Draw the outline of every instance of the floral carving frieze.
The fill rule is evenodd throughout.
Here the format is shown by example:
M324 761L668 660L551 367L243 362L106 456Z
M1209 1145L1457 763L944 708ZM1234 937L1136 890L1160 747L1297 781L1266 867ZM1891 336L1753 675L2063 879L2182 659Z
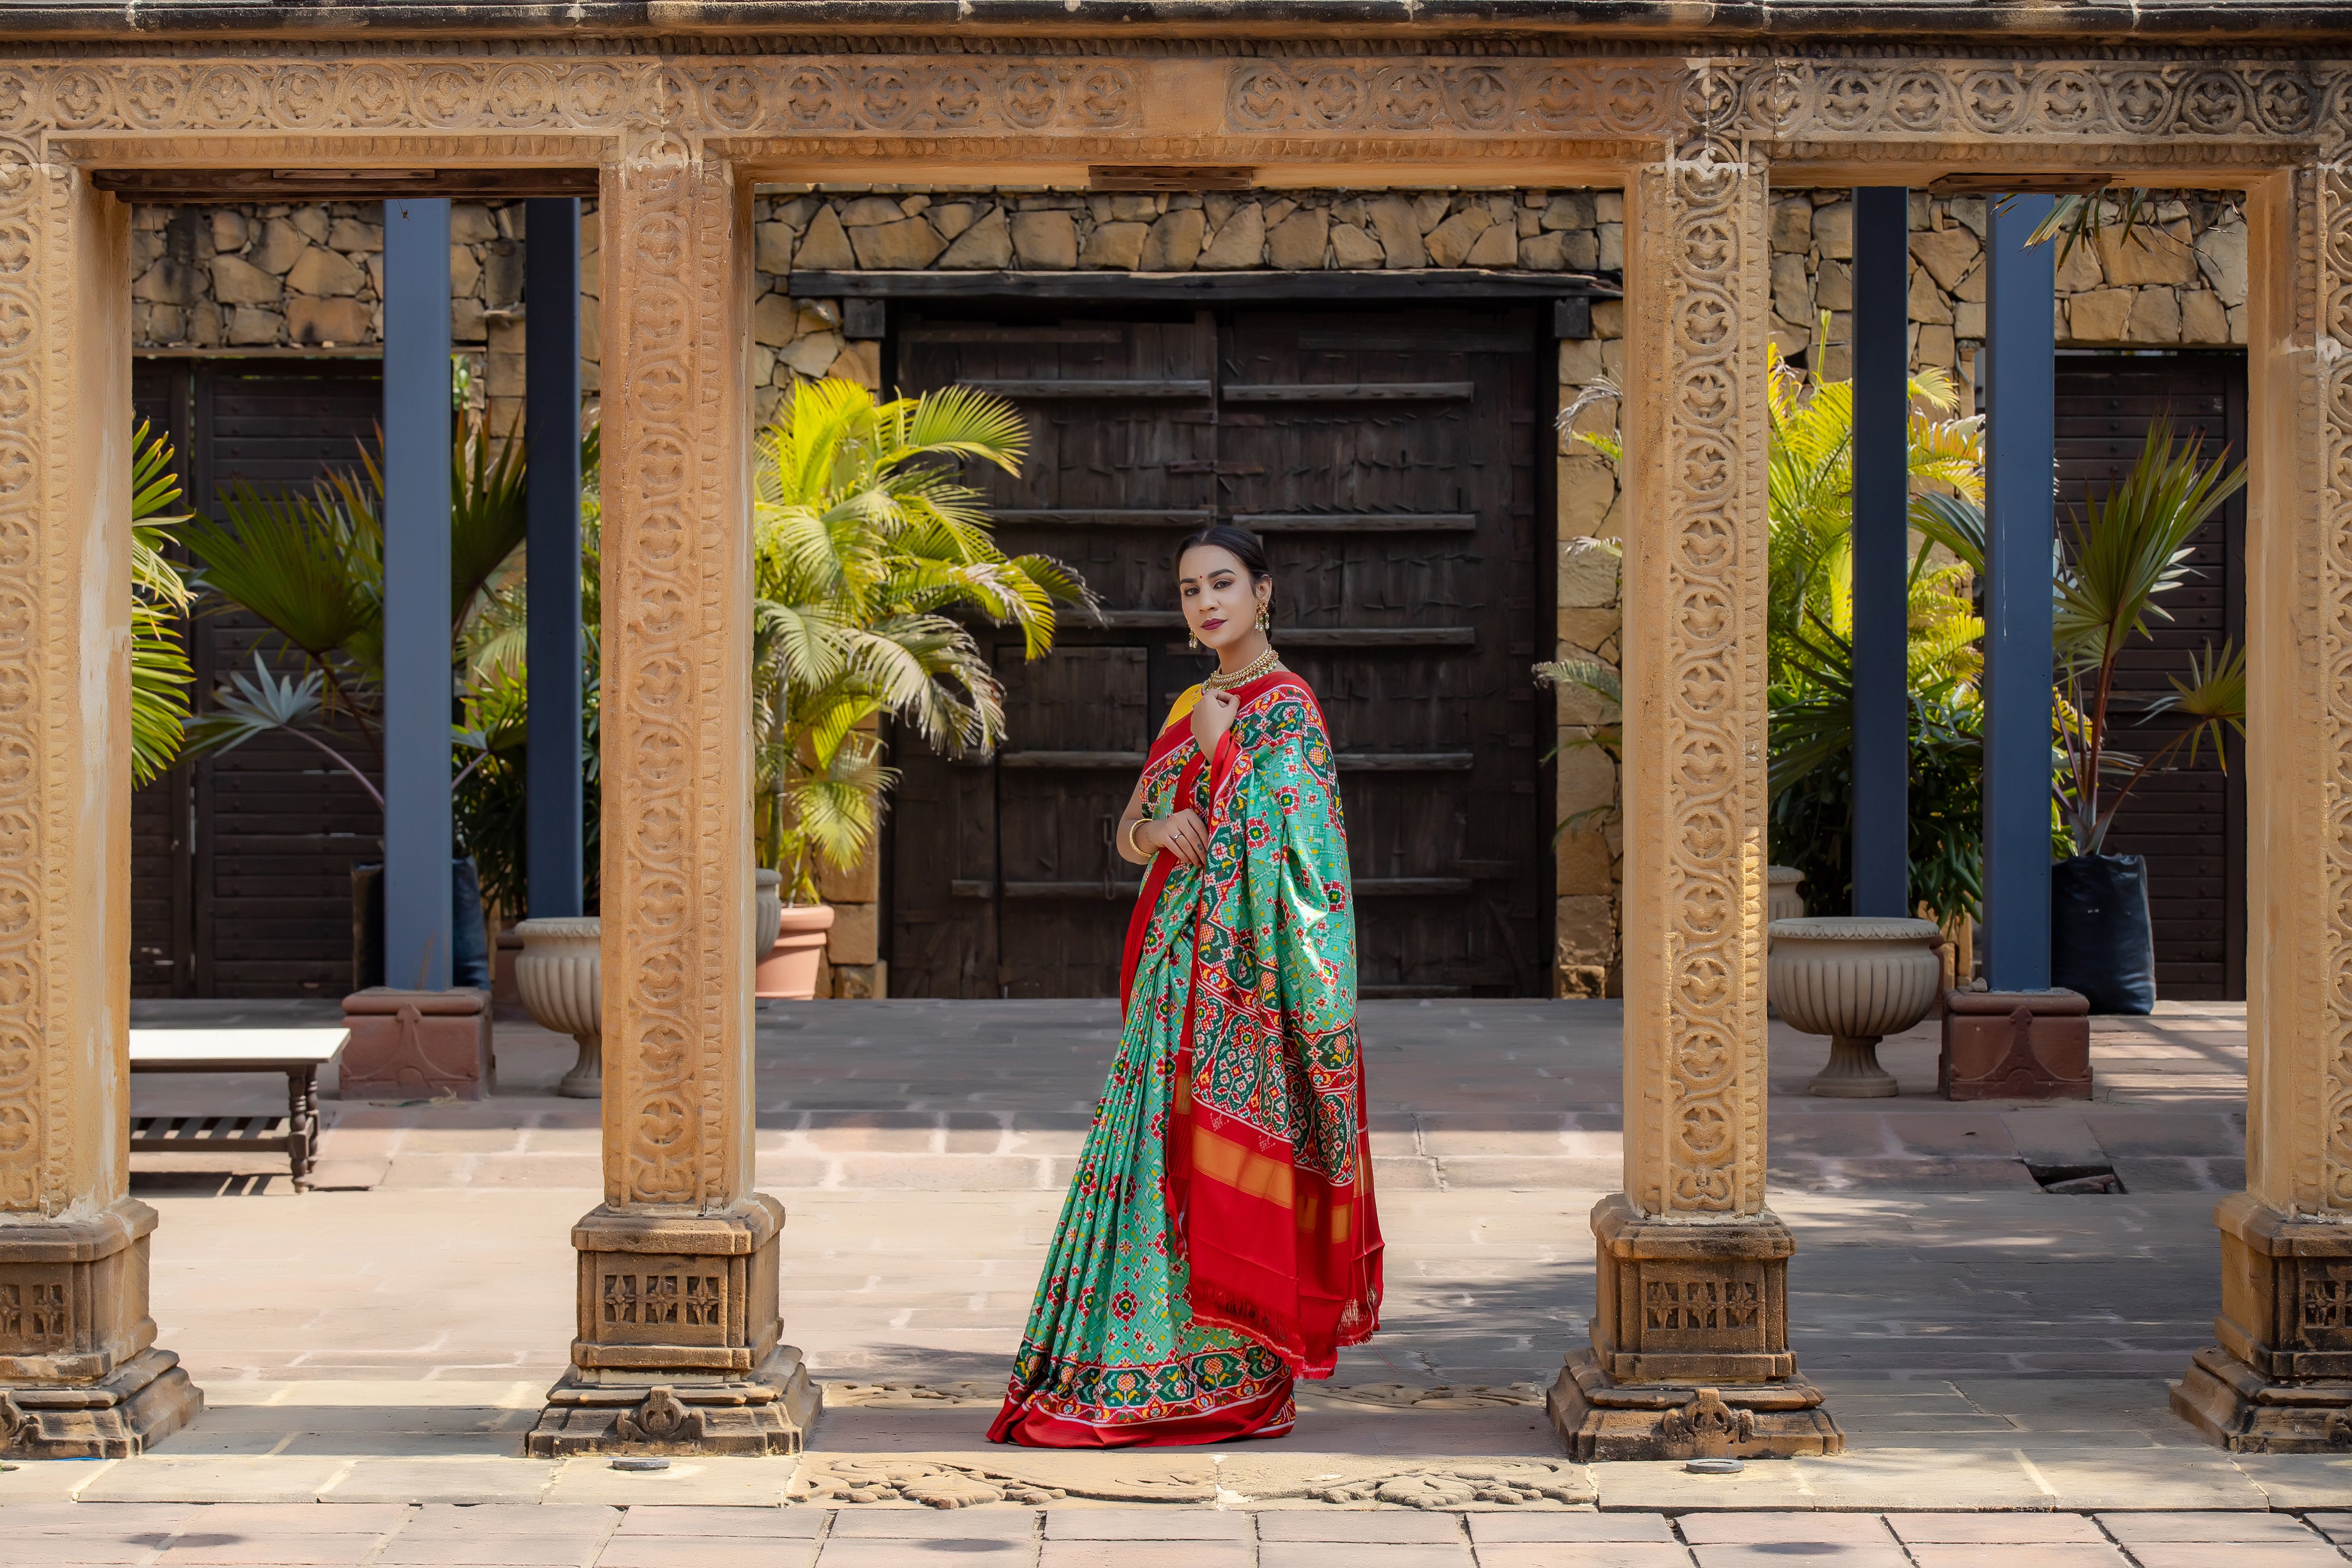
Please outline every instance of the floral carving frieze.
M665 126L720 135L895 132L1094 132L1134 129L1142 120L1136 71L1124 62L961 59L853 62L754 60L371 60L293 63L136 61L0 66L0 128L47 127L66 131L612 131L633 126Z
M1543 61L1309 61L1258 59L1236 64L1227 79L1226 130L1251 134L1430 131L1600 137L1698 132L1780 140L1902 139L2301 139L2319 134L2326 77L2305 66L1902 60L1682 62Z

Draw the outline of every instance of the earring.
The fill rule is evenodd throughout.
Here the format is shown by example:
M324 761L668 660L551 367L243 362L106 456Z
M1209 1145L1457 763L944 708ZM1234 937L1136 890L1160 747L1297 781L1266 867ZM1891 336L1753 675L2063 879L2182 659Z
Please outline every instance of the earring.
M1257 616L1255 623L1256 628L1262 632L1270 632L1270 614L1266 607L1262 606Z
M1194 651L1198 651L1201 646L1196 633L1188 633L1188 645Z

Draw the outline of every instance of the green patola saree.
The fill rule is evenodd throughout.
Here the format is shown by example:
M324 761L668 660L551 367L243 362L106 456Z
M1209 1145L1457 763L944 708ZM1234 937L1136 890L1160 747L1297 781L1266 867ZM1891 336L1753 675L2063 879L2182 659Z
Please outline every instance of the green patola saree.
M1345 833L1329 739L1311 690L1281 669L1234 690L1239 711L1213 759L1202 756L1188 722L1198 687L1177 700L1143 772L1147 816L1193 808L1208 826L1211 847L1202 867L1185 866L1162 851L1150 867L1126 939L1118 1047L1072 1184L992 1439L1043 1447L1108 1447L1283 1436L1293 1426L1293 1378L1330 1376L1339 1346L1363 1342L1376 1330L1382 1276L1355 1013L1355 939Z

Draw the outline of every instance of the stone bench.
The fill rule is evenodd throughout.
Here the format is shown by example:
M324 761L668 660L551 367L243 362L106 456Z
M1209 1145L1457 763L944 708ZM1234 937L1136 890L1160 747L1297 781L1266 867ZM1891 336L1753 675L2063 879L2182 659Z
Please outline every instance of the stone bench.
M295 1182L307 1182L315 1160L320 1131L318 1077L320 1068L338 1058L351 1037L348 1028L130 1029L128 1063L132 1073L284 1072L288 1080L288 1112L284 1115L234 1114L133 1117L130 1122L130 1152L287 1152Z

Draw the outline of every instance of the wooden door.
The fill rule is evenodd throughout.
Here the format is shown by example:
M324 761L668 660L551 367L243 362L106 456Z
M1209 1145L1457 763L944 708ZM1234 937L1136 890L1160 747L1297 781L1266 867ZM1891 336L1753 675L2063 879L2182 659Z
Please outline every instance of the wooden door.
M2196 765L2155 774L2135 787L2108 831L2107 851L2147 858L2158 995L2176 1000L2245 998L2245 817L2242 742L2232 736L2224 758L2203 747ZM2155 418L2169 415L2177 437L2200 435L2204 460L2242 463L2246 454L2244 358L2242 352L2223 350L2152 353L2100 352L2062 355L2057 363L2057 445L2061 531L2084 515L2085 503L2127 474ZM2157 750L2185 726L2171 715L2139 722L2136 710L2188 676L2189 657L2207 647L2244 648L2243 491L2191 538L2190 578L2160 600L2172 618L2151 621L2152 638L2136 639L2120 662L2110 721L2122 748L2143 756Z
M350 869L356 861L381 858L381 815L360 787L303 741L270 734L208 761L180 766L133 795L132 994L242 997L340 995L351 984ZM218 492L238 479L268 489L304 489L331 468L356 468L361 439L373 439L382 408L380 367L374 361L141 359L134 367L134 407L175 442L184 507L215 510ZM256 653L282 674L300 668L254 617L234 613L198 616L190 644L200 708L231 669L250 669ZM337 739L365 767L371 758L356 732Z
M1361 989L1366 995L1542 994L1547 826L1539 807L1533 663L1543 585L1537 568L1536 318L1529 310L1374 311L1267 310L926 315L902 322L896 338L901 382L913 390L964 382L1000 391L1023 407L1034 443L1022 477L985 479L1006 545L1067 560L1103 599L1099 626L1066 616L1060 650L1035 666L1002 646L1010 739L995 759L953 762L903 743L891 855L893 991L905 995L1102 995L1116 992L1121 941L1140 877L1109 842L1150 737L1177 695L1213 666L1186 647L1169 553L1181 531L1211 521L1238 521L1265 538L1276 578L1276 643L1321 699L1339 750L1359 905Z

